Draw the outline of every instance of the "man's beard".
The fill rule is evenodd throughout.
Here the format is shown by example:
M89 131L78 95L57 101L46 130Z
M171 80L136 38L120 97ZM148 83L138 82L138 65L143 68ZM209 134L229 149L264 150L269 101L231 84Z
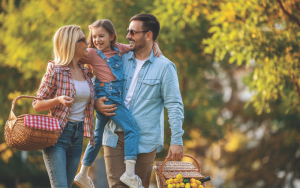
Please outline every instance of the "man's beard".
M137 52L144 47L146 43L144 37L143 37L137 41L135 41L135 46L131 49L130 50L130 51Z

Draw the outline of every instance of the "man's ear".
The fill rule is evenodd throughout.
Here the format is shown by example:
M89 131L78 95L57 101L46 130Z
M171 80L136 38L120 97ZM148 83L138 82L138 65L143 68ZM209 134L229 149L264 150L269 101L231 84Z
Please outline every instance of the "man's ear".
M153 33L150 31L146 33L146 40L149 41L153 39Z

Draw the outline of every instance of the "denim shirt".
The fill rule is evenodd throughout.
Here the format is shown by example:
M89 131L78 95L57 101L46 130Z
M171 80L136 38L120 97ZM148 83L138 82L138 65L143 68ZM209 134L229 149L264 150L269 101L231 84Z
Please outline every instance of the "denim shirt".
M139 148L138 153L149 153L156 149L157 149L157 153L163 149L164 139L164 107L168 109L168 114L171 131L171 145L183 145L182 136L184 132L182 126L184 117L183 112L183 104L180 91L176 67L172 62L162 55L160 57L156 58L152 52L148 60L146 60L141 69L138 76L138 80L133 94L129 110L132 114L139 128L140 134ZM122 58L124 79L123 90L123 102L126 96L134 74L136 65L136 60L133 51L123 54ZM119 137L115 133L116 126L113 121L110 120L105 127L103 135L103 145L109 146L115 148Z

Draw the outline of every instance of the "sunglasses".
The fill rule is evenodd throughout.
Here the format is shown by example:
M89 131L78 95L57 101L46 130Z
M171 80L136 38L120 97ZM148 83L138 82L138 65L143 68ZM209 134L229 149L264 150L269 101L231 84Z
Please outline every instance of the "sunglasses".
M76 42L82 42L86 43L86 38L84 37L80 39Z
M127 33L130 33L130 35L134 36L134 34L144 32L150 32L148 31L137 31L127 28Z

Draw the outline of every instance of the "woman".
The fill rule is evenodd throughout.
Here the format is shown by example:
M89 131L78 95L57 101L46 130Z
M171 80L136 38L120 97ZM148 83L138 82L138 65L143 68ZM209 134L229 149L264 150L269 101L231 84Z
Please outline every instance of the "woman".
M43 100L34 100L33 105L35 111L42 111L51 110L53 116L59 120L61 128L60 135L57 143L53 146L43 149L43 156L52 188L71 188L75 176L80 162L82 148L83 136L90 137L91 144L94 145L94 132L93 128L94 122L94 89L91 79L91 75L87 69L78 63L79 59L88 55L87 48L88 43L84 35L79 26L73 25L69 25L60 28L56 33L53 40L54 46L54 61L55 67L48 73L46 73L36 96Z

